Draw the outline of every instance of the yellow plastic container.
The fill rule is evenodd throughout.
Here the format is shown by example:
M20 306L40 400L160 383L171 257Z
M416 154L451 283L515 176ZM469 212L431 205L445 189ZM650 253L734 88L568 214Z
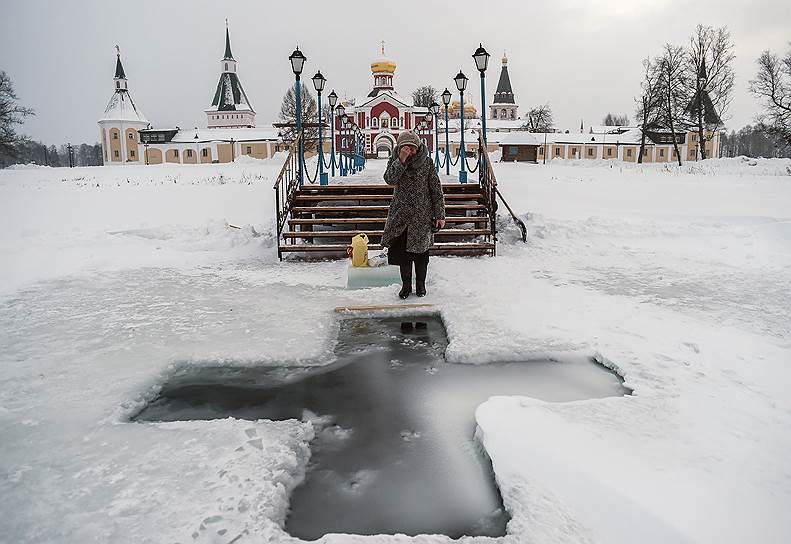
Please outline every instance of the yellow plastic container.
M368 267L368 237L364 232L353 237L351 242L352 248L352 265L355 267Z

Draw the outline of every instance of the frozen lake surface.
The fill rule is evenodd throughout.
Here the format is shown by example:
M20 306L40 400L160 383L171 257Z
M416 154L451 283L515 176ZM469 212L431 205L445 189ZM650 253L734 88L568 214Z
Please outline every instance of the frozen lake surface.
M159 421L194 420L233 417L243 419L306 419L312 421L318 433L311 445L312 455L305 482L292 493L286 529L290 534L310 541L328 533L377 534L444 534L450 536L504 536L508 519L492 474L490 461L475 439L474 411L478 405L495 395L524 395L548 401L567 401L628 394L618 376L585 357L568 356L559 361L545 360L477 365L448 364L444 360L447 337L441 320L435 317L349 320L342 321L336 352L337 362L327 367L240 367L218 366L184 369L173 376L163 387L159 397L138 414L136 420Z

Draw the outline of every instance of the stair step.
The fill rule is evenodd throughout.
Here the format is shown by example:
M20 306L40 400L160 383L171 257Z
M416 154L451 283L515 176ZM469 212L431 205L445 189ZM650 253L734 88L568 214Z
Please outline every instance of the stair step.
M317 205L315 206L296 206L291 209L291 213L298 214L304 213L317 214L351 212L370 212L374 211L387 212L390 206L364 205L334 206L323 206ZM450 211L457 211L476 210L483 211L487 209L486 205L478 204L445 204L446 213Z
M440 252L449 252L460 251L467 252L471 251L488 252L495 248L495 244L490 242L470 243L441 242L433 244L429 251L433 253ZM280 247L280 251L285 252L341 252L345 254L348 245L344 244L287 244ZM378 244L368 244L369 250L380 250L383 248Z
M351 238L361 232L365 232L370 237L381 237L384 230L363 231L359 230L350 230L342 231L338 231L301 231L303 232L287 231L282 233L283 238ZM489 229L443 229L434 234L437 236L479 236L492 234Z
M386 220L385 216L379 217L336 218L299 219L291 219L287 222L292 225L316 225L320 224L324 225L343 224L379 223L384 224ZM446 223L485 223L489 221L488 216L467 217L459 216L452 216L445 219Z
M385 190L392 193L394 186L383 183L376 183L372 184L358 184L338 185L316 186L305 186L297 191L297 194L338 193L351 192L359 192ZM480 185L476 183L463 184L455 183L442 184L443 191L454 192L480 192Z
M306 201L328 201L337 200L341 201L358 200L392 200L392 195L388 194L306 194L301 195L299 194L295 196L295 202ZM480 193L471 193L467 194L444 194L445 200L482 200L484 196Z

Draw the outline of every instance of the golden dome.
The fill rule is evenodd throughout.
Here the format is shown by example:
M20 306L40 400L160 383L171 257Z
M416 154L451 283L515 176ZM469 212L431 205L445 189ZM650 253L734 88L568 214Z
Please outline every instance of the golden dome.
M395 72L397 64L393 60L385 58L379 58L371 63L371 70L373 74L382 73L387 73L391 74Z
M477 110L475 106L469 102L464 105L465 117L472 115L474 116L477 115ZM460 101L455 99L449 106L449 113L454 114L458 114L460 107Z
M385 56L384 43L382 41L381 50L381 56L375 59L371 64L371 70L373 74L381 73L394 74L397 65L395 61Z

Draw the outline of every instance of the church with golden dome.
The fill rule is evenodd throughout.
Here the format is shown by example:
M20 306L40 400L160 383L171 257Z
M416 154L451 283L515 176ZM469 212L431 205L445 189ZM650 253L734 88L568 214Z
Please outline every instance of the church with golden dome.
M380 153L388 153L394 149L399 133L404 130L415 130L429 149L433 151L434 143L434 121L427 108L415 106L412 98L400 95L395 89L393 81L397 66L394 60L386 56L383 42L379 55L371 63L370 67L373 79L373 88L366 96L356 99L350 104L345 106L345 114L351 116L364 135L365 143L365 154L370 157L376 156ZM341 148L342 137L339 133L340 121L336 116L336 148Z

